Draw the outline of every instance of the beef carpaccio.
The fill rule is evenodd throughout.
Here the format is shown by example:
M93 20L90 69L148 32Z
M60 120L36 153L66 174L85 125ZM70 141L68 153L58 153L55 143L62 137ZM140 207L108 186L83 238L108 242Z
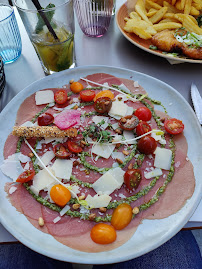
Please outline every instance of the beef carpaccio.
M26 216L30 223L42 232L50 234L59 242L74 249L86 252L98 252L111 250L120 246L130 239L143 219L159 219L168 217L181 209L194 192L195 182L192 164L187 157L187 143L183 133L172 135L165 131L164 123L169 117L166 113L155 110L157 105L162 108L161 103L151 99L137 82L102 73L87 75L89 81L79 80L83 87L79 94L71 90L69 82L61 88L67 92L68 97L63 105L53 101L49 104L51 92L55 93L62 89L50 88L42 90L44 94L42 100L34 94L24 100L18 111L16 121L16 128L20 127L21 137L10 134L5 144L4 151L5 162L1 166L1 170L15 181L6 184L5 189L12 204L18 211ZM54 120L49 127L57 123L57 128L62 129L61 126L68 126L76 130L77 134L67 137L41 137L27 136L27 140L42 161L43 165L35 156L23 139L26 129L38 127L38 119L46 113L52 114ZM99 228L92 236L92 230L98 223L105 224L115 228L116 238L109 243L105 237L99 243ZM53 188L60 183L68 189L71 194L70 200L62 204L54 196ZM15 183L21 172L35 169L35 175L30 181L22 183ZM131 208L131 218L126 224L122 223L127 217L123 209L114 216L115 210L122 204ZM142 107L151 110L151 118L142 119L137 112ZM149 138L155 146L152 150L151 143L146 144L146 150L139 145L140 136ZM15 163L16 170L12 173L8 173L6 165ZM93 92L93 96L89 97L89 92L83 97L85 91ZM48 168L53 177L46 170ZM69 156L60 158L65 154ZM20 171L18 164L22 166Z

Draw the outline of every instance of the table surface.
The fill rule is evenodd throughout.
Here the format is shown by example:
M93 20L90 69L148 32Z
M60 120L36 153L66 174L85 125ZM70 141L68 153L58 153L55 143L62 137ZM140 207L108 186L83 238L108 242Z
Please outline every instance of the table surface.
M120 32L113 17L109 28L106 34L100 38L91 38L84 35L75 20L75 46L76 62L77 66L96 65L106 65L129 69L150 75L170 85L178 91L188 102L192 107L190 92L191 83L194 82L199 88L200 93L202 94L202 64L196 64L184 63L171 65L165 58L157 57L138 48L128 41ZM6 85L5 89L1 98L0 107L0 111L4 108L7 103L20 91L35 81L44 77L44 73L35 51L28 37L21 20L16 10L15 12L20 30L22 41L22 54L17 61L9 65L5 65ZM186 225L185 228L196 227L202 227L202 203L202 201L190 220ZM0 223L0 242L9 242L16 241L16 239L6 231ZM125 1L121 0L117 0L116 7L116 11Z

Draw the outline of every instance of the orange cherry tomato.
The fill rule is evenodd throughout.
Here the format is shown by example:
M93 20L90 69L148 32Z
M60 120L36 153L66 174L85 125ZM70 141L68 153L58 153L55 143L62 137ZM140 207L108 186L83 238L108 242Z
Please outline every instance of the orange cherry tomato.
M63 185L57 184L58 185L54 185L51 189L50 192L50 196L51 198L55 203L56 204L62 207L66 205L67 203L71 198L71 194L69 190L65 187Z
M78 93L83 90L84 87L83 86L80 82L73 82L70 86L71 91L75 93Z
M129 204L123 203L124 204L120 204L113 212L111 220L111 225L117 230L121 230L123 229L131 222L132 218L132 208Z
M100 224L96 224L91 230L91 235L90 233L91 238L95 243L100 244L109 244L115 241L117 236L114 227L108 224L102 223L98 223Z
M19 176L16 181L16 182L23 183L27 182L33 179L34 175L35 175L35 171L33 170L27 170L25 171L19 175Z
M109 90L105 90L98 92L95 97L94 99L94 103L98 98L103 97L107 97L111 99L114 99L114 94Z

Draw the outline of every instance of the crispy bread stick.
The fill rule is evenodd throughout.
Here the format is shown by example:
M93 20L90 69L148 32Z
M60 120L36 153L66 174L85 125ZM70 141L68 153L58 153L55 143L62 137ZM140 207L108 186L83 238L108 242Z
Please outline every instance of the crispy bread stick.
M58 137L56 138L65 137L76 137L77 135L77 129L73 128L72 128L65 130L60 130L58 127L54 126L41 126L29 127L21 126L19 127L15 126L14 125L12 134L15 136L22 137L30 138L33 137Z

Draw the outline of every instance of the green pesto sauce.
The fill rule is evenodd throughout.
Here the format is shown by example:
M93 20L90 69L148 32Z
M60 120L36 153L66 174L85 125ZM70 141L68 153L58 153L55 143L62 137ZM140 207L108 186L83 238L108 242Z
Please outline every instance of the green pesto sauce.
M140 212L145 210L158 201L160 196L164 193L169 182L171 182L174 174L174 170L175 146L173 139L171 137L169 146L172 151L172 158L171 167L167 177L162 186L158 189L153 197L147 202L139 206ZM156 177L145 187L137 193L129 197L120 200L115 202L110 202L107 209L112 209L123 203L127 203L129 204L133 202L147 194L155 185L159 177ZM39 195L38 196L33 193L27 183L24 183L24 185L27 190L38 202L47 207L55 211L60 212L62 208L56 205L51 203ZM89 152L82 152L79 156L82 164L86 168L97 172L102 174L107 171L112 168L99 168L91 164L86 161L85 156L91 156ZM154 118L159 128L162 128L161 123L153 108L144 100L146 99L150 101L154 104L161 105L167 114L165 107L158 101L152 99L148 97L146 97L140 101L147 107L151 110L153 118ZM75 211L67 210L66 215L83 219L88 220L90 212L85 214ZM70 180L80 185L88 188L92 188L92 184L78 180L75 176L71 176ZM125 159L124 163L119 165L122 168L135 156L136 152L136 144L135 144L129 156ZM106 214L104 217L99 216L94 219L95 222L111 222L111 215ZM140 154L137 159L133 167L136 168L140 167L143 161L145 156L144 154ZM43 113L49 108L49 104L40 111L40 112L36 114L32 121L33 122ZM20 152L21 145L23 140L23 137L18 140L16 152ZM36 173L39 171L39 167L35 163L36 157L31 157ZM84 116L89 117L98 113L93 111L94 112L85 113ZM76 199L71 197L70 204L76 203ZM133 97L139 97L143 96L139 94L139 95L129 94ZM115 85L119 90L124 91ZM68 95L72 95L71 91ZM90 104L85 104L86 105L92 105ZM81 102L81 106L83 105ZM37 142L35 146L36 148ZM135 215L132 216L135 217Z

